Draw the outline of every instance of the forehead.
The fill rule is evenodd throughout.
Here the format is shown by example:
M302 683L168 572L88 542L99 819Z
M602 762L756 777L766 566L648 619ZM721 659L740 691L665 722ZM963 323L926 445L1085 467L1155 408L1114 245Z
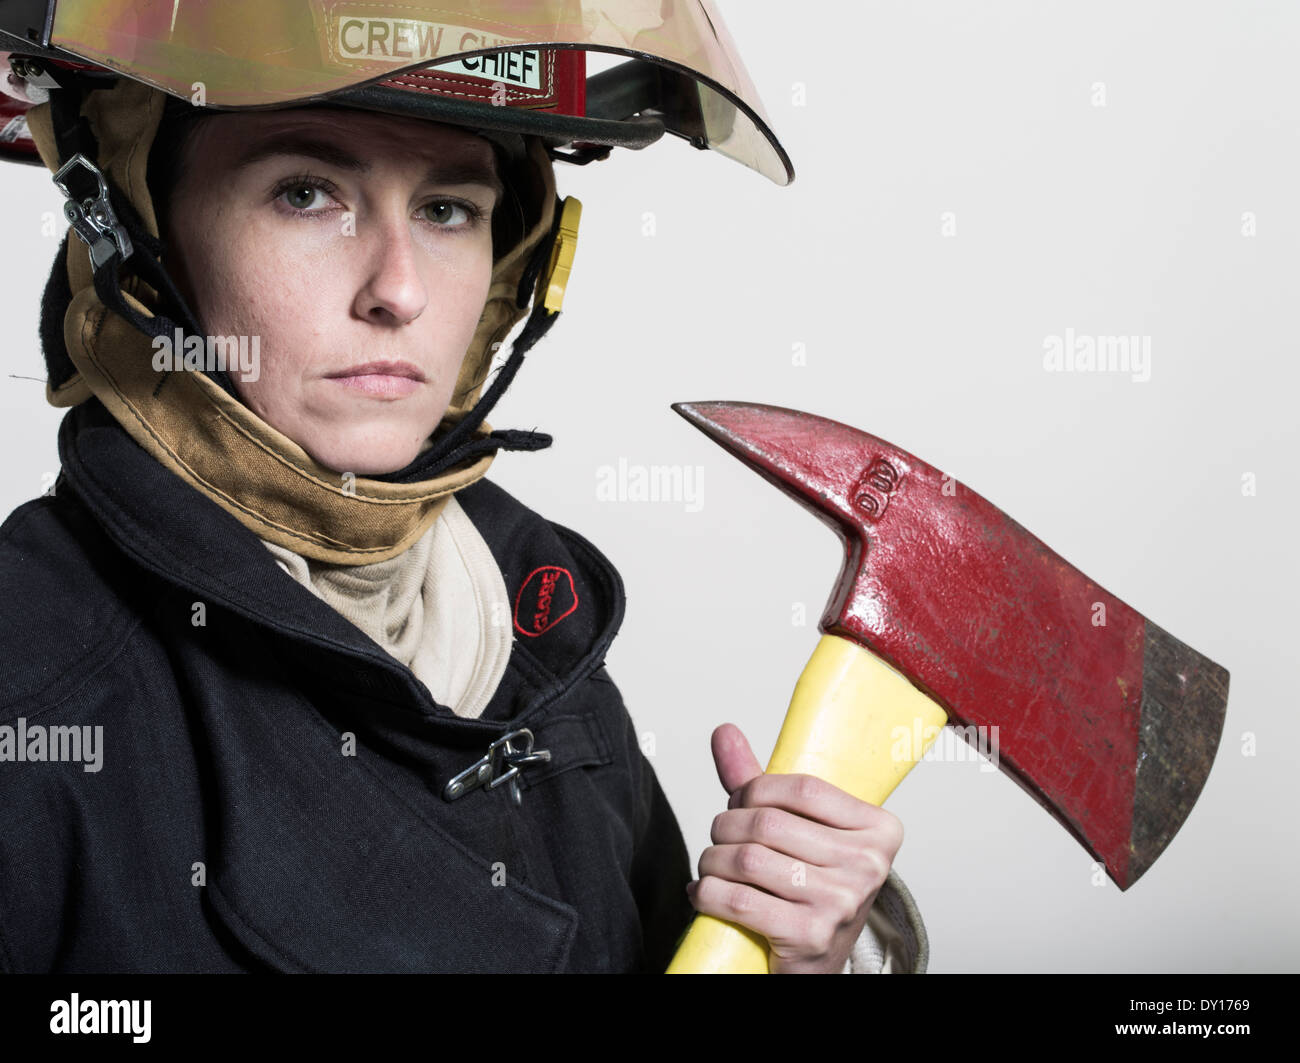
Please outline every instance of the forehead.
M217 114L204 124L213 139L210 143L227 162L243 167L276 154L300 153L305 148L309 154L331 147L334 160L352 169L367 169L381 161L396 159L412 163L457 163L456 174L470 179L480 173L484 182L496 186L496 154L490 141L464 128L422 119L340 108L318 107Z

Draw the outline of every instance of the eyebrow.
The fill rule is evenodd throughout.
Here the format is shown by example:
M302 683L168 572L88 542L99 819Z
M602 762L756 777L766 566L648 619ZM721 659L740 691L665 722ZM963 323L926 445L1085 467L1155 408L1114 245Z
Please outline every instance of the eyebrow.
M298 134L272 134L256 140L244 150L236 162L236 167L246 167L268 158L287 155L297 155L311 157L338 168L361 174L370 173L371 166L335 143L308 135ZM492 189L498 203L504 194L504 187L493 166L476 159L472 160L462 159L439 160L426 172L425 181L432 184L479 184Z

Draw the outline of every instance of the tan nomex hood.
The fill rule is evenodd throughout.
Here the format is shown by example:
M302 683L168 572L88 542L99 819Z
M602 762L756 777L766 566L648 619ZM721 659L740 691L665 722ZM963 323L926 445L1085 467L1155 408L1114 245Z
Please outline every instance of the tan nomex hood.
M216 502L261 538L313 559L338 564L361 564L395 557L418 539L435 520L451 494L483 477L495 456L489 451L429 479L407 483L388 482L326 468L201 371L155 370L152 341L100 301L85 243L67 240L67 272L71 295L63 331L67 352L77 371L69 380L47 384L47 401L68 408L95 396L140 445L181 478ZM492 356L527 310L517 307L517 295L530 258L552 229L556 203L554 171L543 142L528 136L524 185L515 189L532 223L521 242L497 258L485 310L466 355L443 426L455 424L475 406L491 367ZM163 115L167 94L137 81L122 79L86 94L81 110L100 146L95 163L133 205L151 236L158 237L158 227L146 177L149 153ZM26 119L43 162L54 173L60 166L48 101L30 108ZM151 317L157 313L157 293L135 276L122 286L127 305ZM492 429L485 421L475 429L475 437L486 437Z

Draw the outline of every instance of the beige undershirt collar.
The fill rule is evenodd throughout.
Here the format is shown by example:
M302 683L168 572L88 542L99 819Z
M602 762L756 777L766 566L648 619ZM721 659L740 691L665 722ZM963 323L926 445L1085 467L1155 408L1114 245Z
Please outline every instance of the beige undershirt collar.
M489 702L504 674L513 642L508 594L499 568L484 540L453 495L428 530L406 550L387 560L358 565L340 565L306 558L283 546L262 539L282 569L357 626L426 685L434 699L462 717L477 718Z

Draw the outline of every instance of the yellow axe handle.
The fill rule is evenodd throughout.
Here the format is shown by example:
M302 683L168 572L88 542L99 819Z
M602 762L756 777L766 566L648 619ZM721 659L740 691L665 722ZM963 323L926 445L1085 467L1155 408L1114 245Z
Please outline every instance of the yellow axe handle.
M833 635L823 635L796 685L767 773L802 773L815 775L867 802L880 805L919 760L947 721L947 713L901 674L855 642ZM666 973L769 973L768 943L759 935L738 925L705 915L697 915L686 932Z

